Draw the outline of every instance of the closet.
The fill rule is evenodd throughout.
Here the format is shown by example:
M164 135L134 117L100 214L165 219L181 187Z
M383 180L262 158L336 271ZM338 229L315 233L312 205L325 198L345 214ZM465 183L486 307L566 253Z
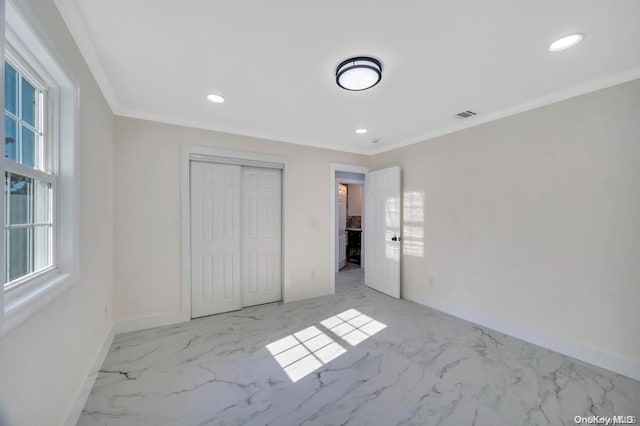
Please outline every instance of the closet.
M245 307L282 300L282 241L281 236L282 170L275 168L192 160L190 166L191 276L191 318L241 309Z

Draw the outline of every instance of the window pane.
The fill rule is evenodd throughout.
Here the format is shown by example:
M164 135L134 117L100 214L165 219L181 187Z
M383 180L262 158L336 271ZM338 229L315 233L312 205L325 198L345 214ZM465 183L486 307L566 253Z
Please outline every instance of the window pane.
M13 161L17 161L17 124L15 120L5 115L5 157Z
M5 177L5 206L8 223L5 227L6 245L5 264L7 268L9 281L13 280L48 267L52 264L51 244L52 233L51 214L51 183L16 174L6 172Z
M10 193L8 209L10 209L9 220L10 225L31 223L30 216L30 200L32 192L33 179L21 175L11 174L9 185L9 195Z
M33 222L37 224L50 223L50 219L49 215L50 209L50 192L51 186L49 183L38 180L34 180L33 193Z
M47 267L50 266L50 256L49 243L51 226L39 226L34 228L33 233L33 253L34 271L38 271Z
M22 137L21 141L22 155L22 159L21 163L26 166L33 167L39 165L37 156L38 150L36 144L37 139L35 133L31 130L26 127L22 127Z
M16 70L9 64L5 62L5 109L9 111L15 115L17 115L17 110L18 76Z
M7 231L9 235L9 254L8 258L9 276L10 281L25 275L31 272L29 266L29 240L30 228L20 228L18 229L12 229Z
M22 116L22 120L33 126L37 128L36 122L37 118L36 110L37 104L37 91L28 81L23 78L22 81L22 98L21 102Z

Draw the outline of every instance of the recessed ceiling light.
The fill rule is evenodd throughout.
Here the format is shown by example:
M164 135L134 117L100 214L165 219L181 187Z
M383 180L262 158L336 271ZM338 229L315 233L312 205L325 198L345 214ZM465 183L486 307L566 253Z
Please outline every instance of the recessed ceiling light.
M336 73L336 83L343 89L351 91L359 91L368 89L374 86L380 82L382 75L382 69L381 64L378 60L368 57L355 57L344 61L337 66Z
M576 45L582 41L584 37L584 33L576 33L567 35L558 39L551 43L548 49L550 51L559 51L567 49Z
M223 96L216 94L209 94L207 97L208 100L214 103L220 104L225 102L225 98Z
M366 134L368 130L364 128L360 128L355 130L355 133L360 134Z

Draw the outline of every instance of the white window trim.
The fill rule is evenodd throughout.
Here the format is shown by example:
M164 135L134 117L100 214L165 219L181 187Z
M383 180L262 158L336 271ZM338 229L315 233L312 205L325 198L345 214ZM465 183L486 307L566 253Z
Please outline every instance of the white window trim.
M31 273L12 281L12 286L4 290L18 293L17 286L22 286L50 271L55 270L56 260L56 205L58 186L57 177L59 169L55 155L58 150L58 139L56 129L56 124L58 120L57 93L57 87L50 87L57 82L44 70L40 71L47 77L43 78L33 70L30 64L12 45L18 45L21 50L30 56L30 52L8 26L7 31L8 35L6 40L4 57L14 68L38 90L43 91L43 109L44 113L38 131L47 136L47 143L42 143L40 155L45 157L44 169L48 172L9 161L3 163L5 172L28 177L50 184L53 192L50 220L54 227L54 231L50 245L51 266ZM31 61L35 64L39 64L33 57Z
M56 247L53 251L54 267L33 274L18 286L0 292L0 336L7 333L53 300L76 282L79 275L79 256L78 247L79 225L79 184L77 176L78 160L79 108L79 86L77 81L59 59L60 57L32 23L34 19L24 19L29 16L9 0L5 5L6 19L2 19L7 31L2 31L4 44L10 59L18 58L28 64L25 74L36 81L44 83L47 88L46 107L56 115L45 117L44 130L51 133L53 149L49 166L56 176L53 216ZM13 170L18 165L4 158L4 144L2 144L0 154L3 170ZM0 247L0 255L4 260L4 231ZM0 219L4 224L4 202L1 203ZM4 111L4 96L0 100ZM2 48L3 61L6 52ZM5 268L2 260L0 268ZM1 124L4 130L4 119Z

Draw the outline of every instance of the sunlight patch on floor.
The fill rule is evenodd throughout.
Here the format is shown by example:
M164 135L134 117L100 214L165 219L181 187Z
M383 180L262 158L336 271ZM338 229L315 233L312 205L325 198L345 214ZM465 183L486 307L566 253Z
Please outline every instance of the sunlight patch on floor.
M315 326L312 326L281 339L266 346L266 347L289 377L294 383L306 376L320 367L346 352L344 348Z
M370 337L387 327L386 325L354 309L350 309L346 311L329 318L321 322L322 325L354 347L355 346Z
M298 332L285 337L267 345L266 348L271 354L293 383L298 381L348 351L328 335L315 326L310 326ZM355 346L385 328L386 325L354 309L350 309L320 322L320 324L351 345Z

